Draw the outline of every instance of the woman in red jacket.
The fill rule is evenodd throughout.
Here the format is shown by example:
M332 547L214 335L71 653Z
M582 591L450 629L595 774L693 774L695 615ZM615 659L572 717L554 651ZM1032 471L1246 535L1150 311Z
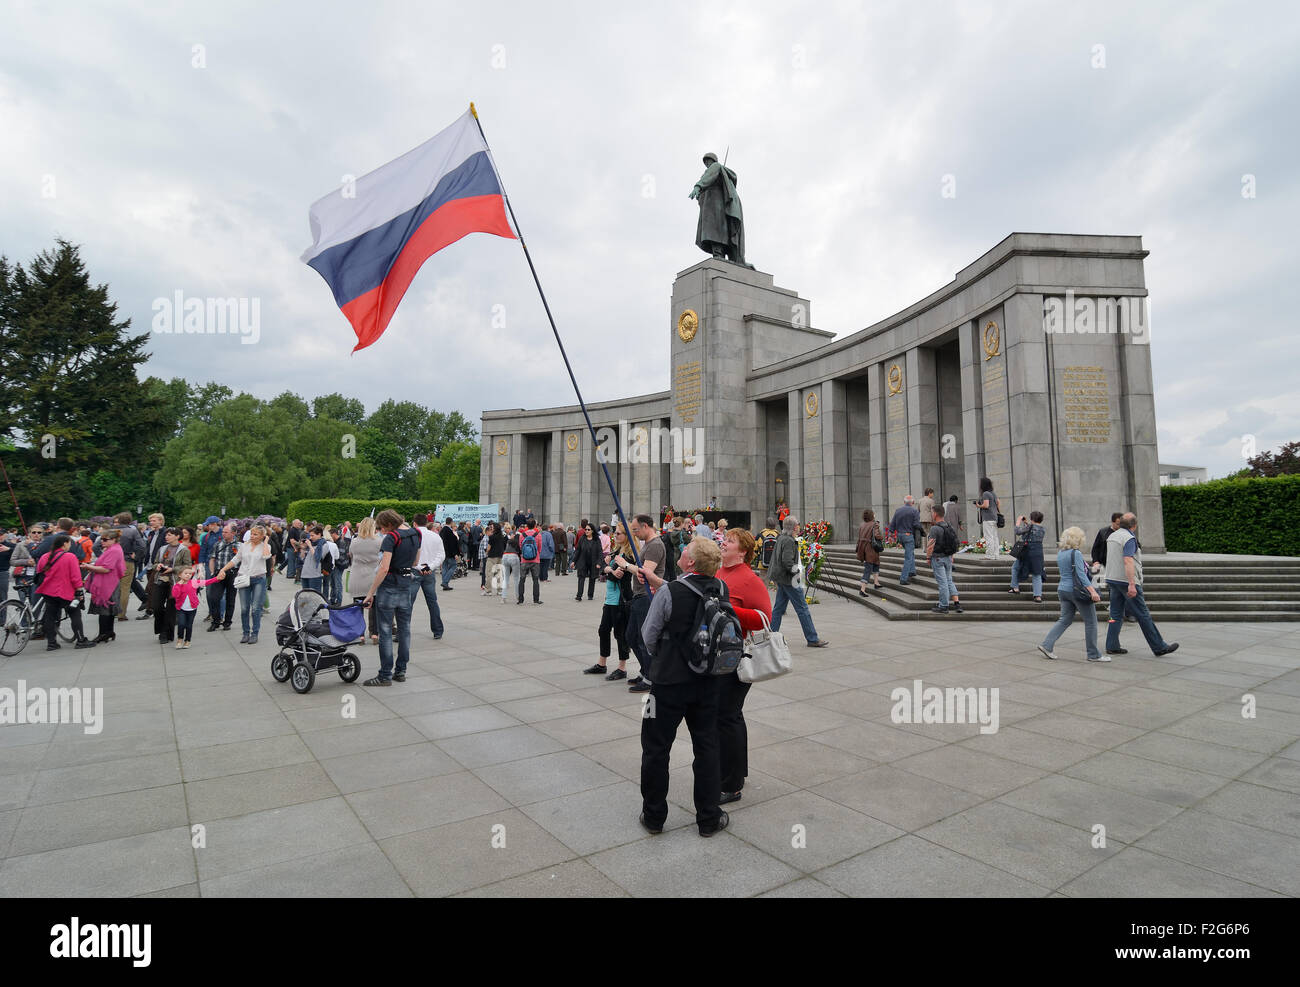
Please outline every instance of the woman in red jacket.
M745 632L762 630L764 626L762 615L771 620L771 601L767 588L751 567L757 544L752 533L744 529L729 529L721 545L721 565L716 576L727 585L730 601ZM748 769L747 756L747 729L743 715L743 706L751 684L740 681L736 673L720 677L718 721L721 788L720 805L739 800Z
M72 537L65 532L56 536L49 551L37 561L36 570L42 580L36 592L45 598L44 625L47 651L61 649L57 636L58 621L63 611L71 611L71 604L82 590L81 566L69 549ZM82 633L75 646L79 649L94 646Z

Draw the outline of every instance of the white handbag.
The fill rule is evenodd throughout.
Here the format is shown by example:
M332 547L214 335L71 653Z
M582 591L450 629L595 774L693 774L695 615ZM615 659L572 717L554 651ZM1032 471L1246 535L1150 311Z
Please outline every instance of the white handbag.
M759 611L764 626L763 630L750 632L746 640L746 651L737 668L737 674L740 681L750 683L763 681L788 673L792 666L792 656L783 634L772 630L765 614Z
M251 578L250 574L241 570L236 573L233 584L236 589L245 588L249 586L251 582Z

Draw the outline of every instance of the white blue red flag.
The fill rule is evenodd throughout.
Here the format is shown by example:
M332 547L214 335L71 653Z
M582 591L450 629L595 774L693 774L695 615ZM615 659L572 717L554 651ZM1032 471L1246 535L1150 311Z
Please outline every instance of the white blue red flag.
M502 189L482 134L470 110L449 127L397 159L356 180L355 188L347 187L323 197L311 206L309 217L314 243L301 257L324 278L359 339L353 352L374 343L386 328L417 271L432 254L471 233L482 232L515 239L506 216Z

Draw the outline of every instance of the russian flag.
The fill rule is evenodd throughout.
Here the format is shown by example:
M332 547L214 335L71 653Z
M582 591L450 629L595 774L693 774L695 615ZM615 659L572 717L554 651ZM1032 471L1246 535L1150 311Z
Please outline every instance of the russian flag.
M395 160L357 179L355 184L329 194L312 205L309 216L313 242L301 258L327 281L337 304L359 337L353 353L379 339L418 270L433 253L475 231L516 238L506 218L503 193L486 145L471 109L447 129Z

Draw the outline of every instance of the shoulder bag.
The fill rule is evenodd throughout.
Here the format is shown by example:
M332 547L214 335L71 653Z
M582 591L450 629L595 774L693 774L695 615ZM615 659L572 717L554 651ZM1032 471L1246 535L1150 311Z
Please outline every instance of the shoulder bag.
M746 652L737 669L737 674L741 682L751 683L763 681L788 673L792 666L792 656L784 635L777 631L772 631L767 617L762 611L758 611L764 625L762 630L750 632L745 641Z
M1079 585L1079 581L1075 577L1074 584L1073 595L1076 602L1080 603L1093 604L1092 597L1087 587ZM1082 554L1077 549L1073 552L1082 559ZM1084 565L1085 573L1089 569L1085 561Z

